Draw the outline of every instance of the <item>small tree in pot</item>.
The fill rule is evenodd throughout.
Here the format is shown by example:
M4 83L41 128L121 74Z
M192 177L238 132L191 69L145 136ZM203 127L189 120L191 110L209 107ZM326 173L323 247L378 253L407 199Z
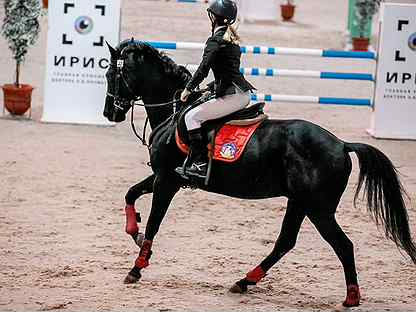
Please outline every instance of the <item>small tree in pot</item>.
M3 85L5 107L11 114L22 115L30 108L31 100L31 95L33 87L29 85L20 83L20 66L23 62L28 51L29 46L33 45L36 41L40 31L39 18L41 14L41 6L39 0L4 0L5 16L1 32L8 42L9 47L12 53L16 63L15 72L15 80L14 84L7 84Z
M378 10L380 4L380 0L356 0L355 5L355 12L357 24L360 34L358 38L353 38L353 49L360 51L367 51L369 46L370 38L366 38L364 34L367 26L370 21L372 17Z
M281 15L284 21L288 21L292 19L294 15L296 5L295 7L295 5L294 0L284 0L281 5Z

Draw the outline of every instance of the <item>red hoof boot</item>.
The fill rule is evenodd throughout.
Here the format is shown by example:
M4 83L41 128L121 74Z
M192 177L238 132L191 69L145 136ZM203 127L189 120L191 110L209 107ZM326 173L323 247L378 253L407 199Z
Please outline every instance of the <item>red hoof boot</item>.
M127 234L132 235L133 235L137 234L139 230L138 227L136 219L136 211L134 205L126 205L125 209L126 217L126 226L125 230Z
M266 274L262 268L260 267L262 266L257 266L256 268L246 274L246 279L250 282L258 283Z
M348 285L347 288L347 294L346 299L343 303L343 306L346 307L354 307L359 306L360 302L360 298L361 298L360 294L359 287L358 285Z
M145 267L149 266L149 260L153 251L151 251L152 241L148 240L144 240L140 252L139 256L136 260L135 265L140 269L147 268Z

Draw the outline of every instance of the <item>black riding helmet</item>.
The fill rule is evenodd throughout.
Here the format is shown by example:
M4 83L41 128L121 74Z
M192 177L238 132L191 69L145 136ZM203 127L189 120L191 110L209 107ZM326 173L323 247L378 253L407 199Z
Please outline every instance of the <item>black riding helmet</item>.
M237 15L237 7L234 1L230 0L212 0L214 1L210 1L210 4L207 10L208 12L213 14L225 24L231 25L232 24L236 21Z

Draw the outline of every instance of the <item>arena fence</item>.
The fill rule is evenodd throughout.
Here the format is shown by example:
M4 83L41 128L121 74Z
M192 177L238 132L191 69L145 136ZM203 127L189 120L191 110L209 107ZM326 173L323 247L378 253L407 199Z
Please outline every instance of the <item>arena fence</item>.
M373 74L365 73L353 73L331 72L320 71L300 70L281 69L271 68L240 68L240 72L245 75L250 76L289 77L303 77L307 78L328 79L356 80L374 81L375 79ZM182 65L187 67L191 71L196 71L199 65Z
M376 53L372 52L349 51L335 50L312 49L277 47L255 46L247 45L245 46L241 46L241 52L244 54L262 54L277 55L308 56L332 58L342 58L365 59L369 59L376 60ZM203 50L205 45L204 43L185 42L169 42L147 41L146 42L157 49L170 50Z
M309 57L338 58L361 59L371 61L376 61L377 57L376 53L372 52L341 51L335 50L313 49L307 49L280 47L254 46L249 45L245 46L241 46L241 52L244 53L271 55L285 55ZM336 79L349 80L368 81L375 82L375 78L373 74L369 73L350 73L322 71L299 70L268 68L241 68L240 70L244 75L274 77L297 77L323 79ZM252 101L270 101L293 102L312 103L359 106L372 106L372 99L325 97L295 95L267 94L257 93L252 96ZM163 50L203 50L205 45L203 43L185 42L171 42L147 41L145 42L155 48ZM191 71L195 71L199 65L184 65Z

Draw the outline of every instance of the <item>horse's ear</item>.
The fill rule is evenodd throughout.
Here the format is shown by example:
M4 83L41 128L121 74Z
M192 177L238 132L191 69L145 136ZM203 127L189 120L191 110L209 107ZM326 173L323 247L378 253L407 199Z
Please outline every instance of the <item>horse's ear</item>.
M107 46L110 52L112 60L113 59L117 59L118 57L118 52L106 41Z

